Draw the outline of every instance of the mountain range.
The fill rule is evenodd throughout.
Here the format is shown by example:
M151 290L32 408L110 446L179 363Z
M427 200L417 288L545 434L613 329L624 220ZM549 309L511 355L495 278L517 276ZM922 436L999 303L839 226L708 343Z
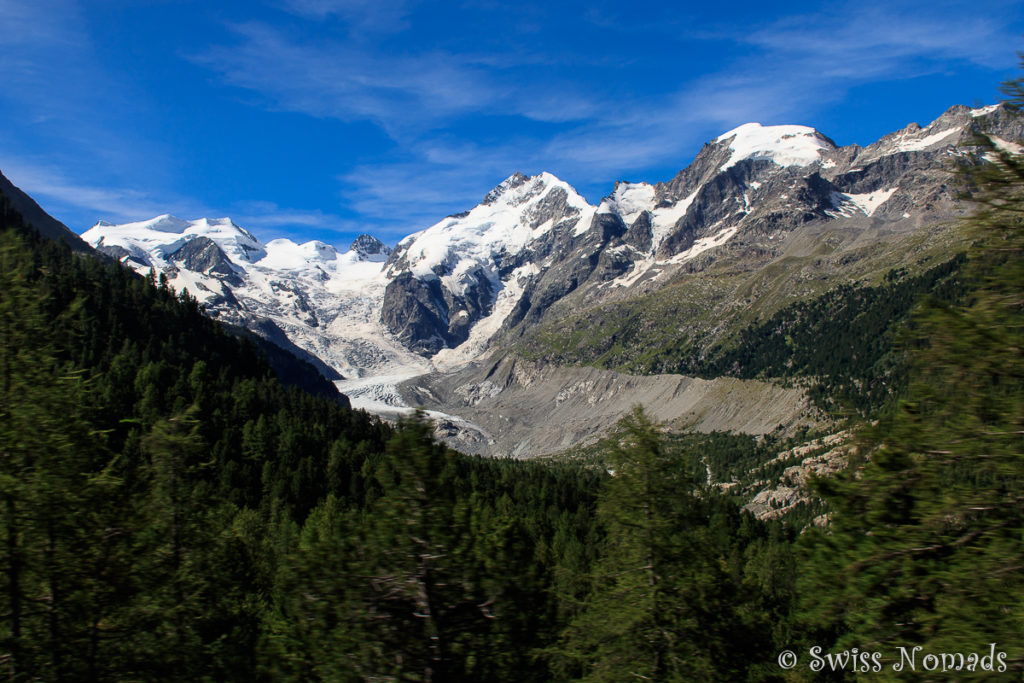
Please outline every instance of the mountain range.
M952 173L956 162L971 157L970 138L984 128L1000 146L1022 137L1021 125L998 106L973 109L957 105L923 128L914 123L865 147L839 145L809 126L745 124L708 142L689 165L666 183L618 183L595 207L564 181L548 173L509 176L473 208L406 237L392 250L370 235L359 236L345 253L317 240L301 244L280 238L265 243L227 218L184 221L169 215L122 225L96 223L81 238L98 251L193 295L209 314L300 350L359 407L390 416L424 405L437 420L439 433L464 451L527 457L556 452L594 439L637 401L649 406L653 416L680 428L702 431L725 429L757 434L826 420L811 404L803 388L771 379L679 374L683 358L702 360L715 350L735 346L743 331L798 302L815 299L840 286L871 286L895 271L913 275L950 259L963 244L954 222L963 212Z

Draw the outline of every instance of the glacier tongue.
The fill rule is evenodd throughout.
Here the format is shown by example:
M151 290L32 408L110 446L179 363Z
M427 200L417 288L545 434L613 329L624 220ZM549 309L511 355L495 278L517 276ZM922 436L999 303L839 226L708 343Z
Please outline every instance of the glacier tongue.
M276 239L264 244L228 219L184 221L170 216L161 216L151 220L119 225L99 223L82 235L90 245L120 255L123 262L143 275L153 268L167 276L169 285L179 291L187 289L211 314L227 322L257 328L260 320L271 320L296 345L313 354L347 378L371 384L367 378L380 374L388 378L383 385L394 384L393 376L411 376L431 370L430 362L401 346L380 324L380 304L386 284L383 268L387 248L373 238L358 239L345 254L319 240L299 244L287 239ZM213 267L197 272L168 258L184 244L203 237L217 245L233 266L227 276Z
M345 252L318 240L299 244L284 238L263 243L228 218L185 220L168 215L121 225L100 222L81 235L89 244L144 274L158 270L176 290L186 289L216 317L257 330L276 327L294 343L346 377L340 385L358 407L389 413L408 411L397 389L404 380L433 371L448 372L480 358L494 347L497 334L516 335L575 306L596 304L670 282L677 272L705 268L719 256L708 252L723 247L754 259L777 253L787 232L830 220L872 225L901 220L919 203L945 211L948 194L932 159L945 158L977 118L1001 120L1000 108L953 108L924 129L914 124L863 149L853 146L839 148L812 127L744 124L707 144L690 166L666 183L620 183L595 207L567 183L549 173L509 175L476 206L406 237L392 250L373 237L361 234ZM995 137L1001 148L1016 151L1016 146Z

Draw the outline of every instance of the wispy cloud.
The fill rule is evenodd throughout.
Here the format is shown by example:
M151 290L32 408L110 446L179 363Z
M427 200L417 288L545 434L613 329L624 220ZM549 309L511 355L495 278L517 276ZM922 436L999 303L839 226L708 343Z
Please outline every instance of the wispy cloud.
M851 88L874 79L908 77L925 73L943 60L962 60L988 66L1005 62L1016 38L998 22L961 9L923 14L905 6L886 4L844 4L814 13L786 17L759 27L736 25L726 32L703 31L704 38L744 46L746 55L727 62L719 72L666 85L666 95L623 97L593 90L581 91L541 69L514 69L518 55L430 49L385 53L358 41L311 44L264 24L251 23L234 27L238 44L214 48L196 59L233 85L260 93L274 107L348 121L372 121L401 145L401 152L391 161L360 165L340 175L342 195L350 209L389 230L422 227L452 210L471 205L485 189L483 178L499 180L515 169L557 170L571 182L585 185L612 178L660 163L686 165L685 154L729 127L751 120L804 122L809 115L842 99ZM553 128L496 140L474 139L460 130L461 120L471 116L509 116L552 124ZM362 0L289 0L290 10L311 18L338 17L349 22L375 18ZM380 4L382 22L396 28L409 19L409 5L402 1ZM617 25L591 13L587 22L597 30L617 31ZM522 54L524 62L539 59Z
M354 31L391 33L403 30L409 26L408 15L415 3L411 0L284 0L282 7L290 12L313 19L320 20L336 17L348 23Z
M280 31L264 24L250 23L232 27L240 42L236 46L215 48L194 57L195 61L220 73L229 84L261 93L277 108L350 121L369 120L394 133L414 125L429 126L434 122L489 106L500 97L500 92L464 60L441 53L427 53L408 57L370 53L348 44L335 42L314 46L288 38Z
M450 213L470 208L479 202L486 193L488 187L498 183L481 179L489 174L476 166L477 182L468 182L465 174L471 167L464 163L446 164L413 160L406 163L383 166L370 165L358 167L340 177L343 187L342 196L347 207L365 218L361 232L370 232L386 242L395 241L412 232L428 227Z
M307 210L283 207L274 202L262 200L246 200L232 203L229 214L236 222L262 237L269 238L288 235L302 242L312 234L320 235L321 240L330 241L330 235L348 235L354 231L359 232L360 222L337 215L318 210ZM367 231L364 224L362 232Z
M43 43L52 49L61 45L70 46L79 46L83 44L82 34L73 30L78 18L74 4L65 0L40 0L36 2L27 3L20 0L0 0L0 47L9 46L37 46Z
M126 87L105 65L95 50L81 6L73 0L39 0L35 2L0 0L0 62L3 80L0 86L0 106L5 114L0 132L0 162L5 172L18 174L34 191L52 198L61 207L76 207L94 216L123 218L144 201L144 190L124 189L124 178L139 178L139 169L144 167L147 181L153 183L164 176L164 164L151 164L162 144L140 137L128 124L139 111L140 98L133 98ZM68 222L71 229L83 229L78 220Z
M234 45L216 47L193 56L193 60L220 74L228 84L262 94L273 108L350 121L370 120L396 139L407 141L409 134L446 127L466 115L512 115L543 122L565 122L591 118L601 104L570 83L539 81L522 82L515 68L521 63L518 55L504 55L500 60L473 52L461 53L432 49L407 53L388 52L349 41L328 40L317 45L288 35L282 30L262 23L252 22L231 27L239 41ZM533 57L523 56L522 62L536 61Z
M1019 36L1007 30L1004 22L973 13L969 7L936 3L923 12L921 7L910 8L897 5L839 5L841 9L785 18L770 26L749 35L748 42L766 50L775 57L817 66L823 77L866 80L893 75L907 77L915 75L930 60L960 59L991 67L1000 67L1019 45Z
M0 96L8 105L31 109L31 115L38 120L48 119L63 111L69 92L63 97L57 97L63 85L72 86L86 74L91 56L87 40L83 38L82 23L75 4L67 0L42 0L28 3L15 0L0 0L0 62L3 66L4 81ZM63 66L63 71L59 72L52 68L55 60Z
M5 175L16 185L44 204L45 208L59 218L62 212L78 213L87 212L109 222L129 222L148 218L168 212L203 215L204 209L189 200L175 199L162 194L158 197L151 196L145 189L83 183L68 177L59 167L38 164L8 157L2 160ZM68 224L69 229L81 231L89 226Z

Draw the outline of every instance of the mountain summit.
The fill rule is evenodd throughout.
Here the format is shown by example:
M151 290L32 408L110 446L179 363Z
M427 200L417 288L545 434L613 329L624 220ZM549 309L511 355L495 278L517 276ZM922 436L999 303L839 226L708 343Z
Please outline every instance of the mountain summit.
M869 255L889 250L876 267L894 267L906 261L903 250L936 250L929 230L961 212L950 183L948 160L966 153L961 147L983 124L1001 140L1019 139L1021 130L1001 107L953 107L925 128L913 124L866 147L838 145L817 130L805 126L744 124L707 143L689 166L666 183L618 183L596 207L588 203L571 185L547 172L532 176L514 173L489 192L480 204L401 240L392 251L373 237L361 235L344 254L321 242L272 241L264 244L228 219L182 220L169 216L117 226L99 223L82 236L93 246L144 273L156 268L177 288L187 288L213 314L257 330L271 326L349 379L344 387L356 405L381 410L405 407L398 384L431 370L450 371L499 350L549 337L569 322L586 327L578 312L588 310L591 320L602 320L608 310L631 311L629 302L658 291L687 293L729 286L730 278L746 283L718 308L679 323L679 335L700 334L686 343L710 344L743 318L743 304L768 315L786 302L848 280ZM791 269L813 254L820 265L803 273ZM604 334L596 328L568 343L579 346ZM714 264L729 264L728 276ZM706 271L704 280L686 279Z

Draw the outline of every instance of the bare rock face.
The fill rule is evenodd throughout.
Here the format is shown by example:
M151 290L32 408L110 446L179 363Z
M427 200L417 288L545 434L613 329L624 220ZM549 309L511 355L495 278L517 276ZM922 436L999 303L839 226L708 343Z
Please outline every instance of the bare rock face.
M794 465L787 467L776 482L759 482L762 487L743 508L760 519L774 519L782 517L799 505L810 502L810 479L832 475L847 467L851 435L848 430L826 436L780 454L766 465L787 461L797 461Z
M356 253L364 260L383 260L390 255L391 249L385 245L378 239L372 236L365 234L361 234L355 239L350 246L350 250Z
M728 242L733 250L746 248L754 258L770 257L783 237L808 225L884 226L910 220L922 224L952 217L959 210L951 172L951 159L969 153L961 147L983 128L1009 140L1020 138L1022 127L999 106L976 110L955 106L926 127L913 124L864 148L855 145L840 147L822 133L807 127L746 124L706 144L691 164L665 184L621 183L594 208L570 187L547 173L532 177L516 173L492 190L478 206L402 241L387 260L391 281L380 320L411 349L428 356L463 343L475 325L495 311L494 307L513 278L526 283L515 291L514 301L502 309L504 317L494 340L514 339L545 319L577 291L590 306L643 280L645 271L701 268L708 260L703 254Z
M242 282L231 261L220 247L210 238L203 236L199 236L184 243L179 249L168 255L169 260L188 270L217 277L232 286L240 286Z
M381 309L381 320L390 332L412 351L425 355L431 355L443 348L453 348L465 341L473 324L489 314L494 298L490 282L484 273L478 270L470 275L471 285L465 288L465 294L457 294L444 287L439 278L417 278L408 273L403 273L387 284Z
M64 242L75 252L81 253L96 254L90 246L62 223L51 216L38 205L34 199L17 187L0 172L0 196L6 197L12 207L20 213L25 222L35 228L42 236L52 240L59 240Z
M134 257L132 253L120 245L101 245L96 247L96 251L117 261L123 261L126 259L132 259L140 265L147 265L146 262Z

